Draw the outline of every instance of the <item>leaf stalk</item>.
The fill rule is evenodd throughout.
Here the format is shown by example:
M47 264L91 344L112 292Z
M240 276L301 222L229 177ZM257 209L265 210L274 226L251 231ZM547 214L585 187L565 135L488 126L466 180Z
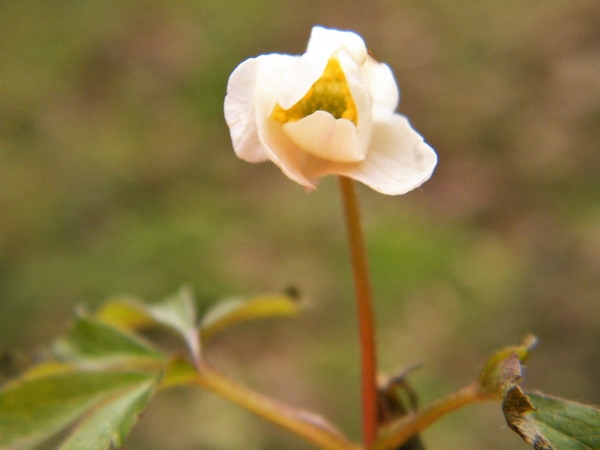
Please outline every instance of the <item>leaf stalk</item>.
M330 423L320 416L311 412L301 409L292 407L273 400L229 379L203 363L199 372L190 380L191 384L197 385L212 391L263 418L298 435L307 441L325 450L360 450L359 446L350 441Z
M434 402L415 412L409 414L394 422L382 429L378 441L374 448L376 450L385 450L398 448L412 437L431 425L435 421L444 416L471 403L495 400L500 400L499 396L482 390L478 380L445 397Z

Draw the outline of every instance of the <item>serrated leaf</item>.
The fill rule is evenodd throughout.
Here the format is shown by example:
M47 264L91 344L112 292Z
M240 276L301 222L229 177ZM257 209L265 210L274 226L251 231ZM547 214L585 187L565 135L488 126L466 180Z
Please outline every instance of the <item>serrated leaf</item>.
M218 304L210 310L203 318L201 324L201 337L203 342L207 342L215 333L225 328L241 322L276 316L290 316L298 314L301 308L301 304L295 299L290 296L280 295L273 295L271 296L259 296L248 299L235 299L227 300Z
M198 330L196 326L197 318L193 297L189 289L183 289L179 290L179 293L163 302L149 307L148 310L153 318L160 323L176 331L184 340L188 346L194 360L199 362L200 354Z
M154 379L119 393L108 399L79 422L73 432L61 446L59 450L105 450L112 446L121 447L139 415L145 408L156 386L157 379Z
M158 304L147 307L152 317L158 322L175 330L186 339L191 331L195 329L196 325L196 312L193 298L190 290L185 288L180 290L177 294Z
M197 317L193 297L189 289L182 288L177 294L160 303L152 305L147 305L129 297L110 301L101 308L96 316L98 320L125 329L136 329L157 326L165 327L177 333L184 341L190 350L194 360L198 362L200 354L198 332L196 325Z
M77 362L100 365L128 362L139 364L144 361L151 361L162 363L165 359L163 355L146 342L132 334L108 324L89 317L79 317L67 337L57 341L55 345L55 352L62 358Z
M507 394L503 403L503 409L507 423L511 429L520 435L524 441L532 445L537 450L600 450L600 410L594 407L537 393L524 394L518 386L514 386Z
M78 371L59 373L46 377L17 380L0 391L0 448L22 448L42 441L64 428L93 406L120 390L147 382L155 378L157 374L136 372L84 372Z

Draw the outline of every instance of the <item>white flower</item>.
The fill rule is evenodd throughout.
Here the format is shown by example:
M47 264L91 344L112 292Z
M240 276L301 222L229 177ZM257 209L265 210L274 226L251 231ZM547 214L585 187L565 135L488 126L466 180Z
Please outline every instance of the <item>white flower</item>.
M248 59L239 65L230 76L224 107L226 121L229 126L234 149L239 158L251 162L272 161L290 178L308 189L315 189L318 180L325 175L334 174L353 178L384 194L403 194L419 186L431 176L437 160L436 154L410 126L406 118L394 112L399 100L399 92L391 69L370 56L361 37L351 32L313 27L306 53L301 56L270 54Z

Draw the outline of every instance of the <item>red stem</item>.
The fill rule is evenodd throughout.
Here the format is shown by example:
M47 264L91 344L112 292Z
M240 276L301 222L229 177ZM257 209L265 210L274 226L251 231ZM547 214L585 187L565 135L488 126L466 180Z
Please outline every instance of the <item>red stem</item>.
M345 177L339 177L346 222L351 262L355 285L361 354L361 380L363 443L366 450L372 449L377 436L377 396L376 373L376 354L374 320L372 293L363 234L360 219L357 197L353 181Z

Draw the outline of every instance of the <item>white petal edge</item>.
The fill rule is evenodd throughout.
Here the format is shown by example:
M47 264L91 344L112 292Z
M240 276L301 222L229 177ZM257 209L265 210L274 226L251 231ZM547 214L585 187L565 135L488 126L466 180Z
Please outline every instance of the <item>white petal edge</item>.
M349 89L357 111L357 132L358 150L360 154L365 155L367 154L372 132L372 123L373 119L372 112L372 103L369 86L366 83L361 68L357 66L353 60L344 51L340 51L337 55L348 84Z
M369 56L365 64L362 68L363 76L367 85L371 87L372 107L373 114L376 120L380 118L385 117L396 110L400 97L398 86L392 71L387 64L378 62L373 58Z
M256 74L257 60L253 58L241 63L230 76L227 87L227 93L224 103L224 111L225 119L229 128L234 150L238 157L249 162L260 162L268 159L258 138L255 116L254 97Z
M307 53L314 52L323 52L331 54L341 48L345 49L359 66L363 65L368 54L365 43L361 37L355 33L350 31L343 31L316 26L312 28L307 48Z
M259 131L259 138L261 142L269 160L279 167L286 176L304 187L308 190L315 190L318 178L307 176L304 173L308 161L314 158L311 155L299 148L287 135L284 131L280 123L268 118L258 123Z
M227 92L224 103L224 112L226 121L229 127L234 150L238 157L249 162L261 162L269 159L258 136L257 119L257 108L261 105L261 111L272 109L281 81L300 57L295 56L276 54L271 54L248 59L240 64L231 75L228 81Z

